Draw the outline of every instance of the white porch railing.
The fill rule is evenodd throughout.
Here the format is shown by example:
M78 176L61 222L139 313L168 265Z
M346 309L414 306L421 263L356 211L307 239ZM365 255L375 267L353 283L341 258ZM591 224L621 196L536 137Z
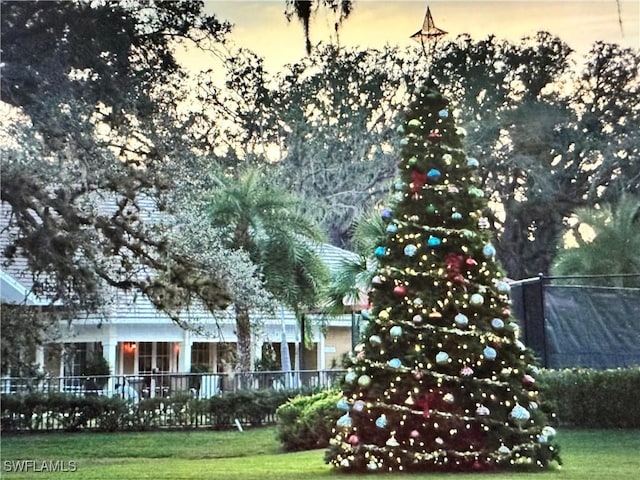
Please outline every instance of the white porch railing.
M324 389L333 386L344 372L340 370L303 370L297 371L248 372L244 373L148 373L136 375L104 376L91 377L83 376L21 378L17 377L0 377L0 393L7 394L38 392L63 392L83 396L99 395L118 396L135 400L143 398L167 397L177 393L187 393L198 398L207 398L224 393L235 392L240 390L291 389L307 388L312 389Z

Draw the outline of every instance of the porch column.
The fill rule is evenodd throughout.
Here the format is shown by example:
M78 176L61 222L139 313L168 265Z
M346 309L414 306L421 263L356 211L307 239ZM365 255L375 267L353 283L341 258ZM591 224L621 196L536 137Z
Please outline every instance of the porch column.
M326 340L325 336L323 332L319 332L318 336L319 336L317 356L318 356L318 370L326 370L326 355L325 348L326 344L325 340Z
M254 365L262 359L262 352L263 350L264 340L262 340L254 339L253 345L253 349L252 360L253 361L252 365Z
M110 338L107 340L103 340L102 344L103 350L103 355L105 359L108 363L111 370L111 374L108 379L107 386L107 393L110 395L114 391L115 387L114 381L115 377L118 373L116 369L117 365L117 357L116 353L117 349L117 342L114 338Z
M187 373L191 371L192 347L193 341L191 337L191 332L185 329L183 336L183 341L178 344L179 346L178 371L182 373Z
M35 363L37 366L38 370L43 371L44 371L45 367L44 348L44 346L40 345L39 344L36 348L35 353Z

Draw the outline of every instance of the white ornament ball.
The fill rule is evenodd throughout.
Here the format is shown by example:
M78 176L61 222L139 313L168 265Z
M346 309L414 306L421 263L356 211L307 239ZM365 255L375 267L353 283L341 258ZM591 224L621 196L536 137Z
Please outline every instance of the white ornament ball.
M476 409L476 415L481 416L486 416L490 415L490 411L489 410L486 406L482 405Z
M502 454L503 455L508 455L512 452L511 451L507 446L503 445L501 445L498 449L498 453Z
M484 302L484 297L480 294L476 293L472 295L471 296L469 301L471 305L476 306L481 306Z
M362 412L364 410L365 406L365 402L361 400L358 400L354 402L353 406L353 410L358 412Z
M360 385L362 387L366 387L370 386L371 382L371 377L367 375L361 375L358 379L358 385Z

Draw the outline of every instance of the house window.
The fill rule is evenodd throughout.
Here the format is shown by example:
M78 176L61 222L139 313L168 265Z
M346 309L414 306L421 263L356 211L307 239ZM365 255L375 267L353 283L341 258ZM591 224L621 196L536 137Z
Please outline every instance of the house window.
M195 342L192 346L191 354L192 356L191 361L192 369L195 371L212 371L212 348L213 344L208 342Z
M171 343L164 342L160 343L156 343L156 366L157 371L166 372L170 371L170 354L171 350L170 347Z
M64 349L64 376L79 376L83 374L87 363L87 345L84 343L71 343L69 344L65 344Z
M138 346L138 371L141 373L148 373L152 371L153 365L153 342L140 342Z
M138 369L139 373L149 373L154 371L167 372L170 370L170 344L166 342L140 342L138 346Z

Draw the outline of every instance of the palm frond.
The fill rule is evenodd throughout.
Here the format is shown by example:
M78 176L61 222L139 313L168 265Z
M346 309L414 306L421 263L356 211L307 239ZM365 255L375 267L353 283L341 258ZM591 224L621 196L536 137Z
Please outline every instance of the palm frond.
M552 268L552 274L568 276L577 275L598 275L603 276L635 274L640 275L640 198L624 194L616 205L604 205L599 208L589 208L576 210L576 214L580 223L591 227L595 235L591 241L582 240L577 248L562 249L557 255ZM621 277L613 282L619 286L630 286L629 282L637 285L638 279L625 279Z

